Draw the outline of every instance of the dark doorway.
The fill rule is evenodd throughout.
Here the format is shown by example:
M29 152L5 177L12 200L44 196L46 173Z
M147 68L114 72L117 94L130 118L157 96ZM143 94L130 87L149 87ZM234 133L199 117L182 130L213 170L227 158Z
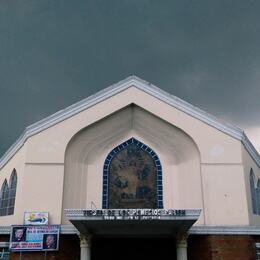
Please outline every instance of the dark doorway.
M168 259L176 260L176 254L175 243L174 238L94 238L92 246L92 260L102 260L106 259L117 260L130 260L136 259L140 260L149 259L149 260Z

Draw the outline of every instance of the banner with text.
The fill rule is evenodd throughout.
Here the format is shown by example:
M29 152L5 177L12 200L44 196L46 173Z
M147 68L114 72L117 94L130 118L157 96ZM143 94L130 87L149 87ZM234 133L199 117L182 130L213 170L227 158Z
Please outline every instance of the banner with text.
M22 225L20 226L12 226L10 240L10 250L13 251L54 251L58 250L60 226L58 225L30 226L32 225Z

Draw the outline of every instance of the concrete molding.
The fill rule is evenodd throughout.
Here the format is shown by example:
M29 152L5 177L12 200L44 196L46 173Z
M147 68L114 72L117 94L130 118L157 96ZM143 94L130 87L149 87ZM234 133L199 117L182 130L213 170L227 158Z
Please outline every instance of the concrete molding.
M91 107L123 91L132 86L134 86L139 89L170 105L187 114L192 116L234 138L240 140L259 167L260 167L260 156L243 131L239 128L233 125L221 122L215 117L179 98L170 94L155 86L135 76L131 76L100 91L95 94L84 99L37 122L27 127L23 133L18 139L5 153L0 160L0 170L7 163L24 144L28 138L40 132L81 112L86 109Z
M260 226L192 226L189 230L189 234L192 235L260 235ZM77 229L72 225L61 225L61 228L60 233L63 235L78 235L79 233ZM11 230L11 226L0 226L0 235L10 235ZM259 246L260 248L260 244L259 242Z
M69 234L75 234L79 235L79 231L72 225L61 225L61 231L60 229L61 234L66 234L64 235Z
M0 235L10 235L11 230L11 226L0 226Z
M9 246L9 242L0 242L0 251L1 249L2 248L8 248ZM1 250L0 252L1 254Z
M260 235L260 226L194 226L190 228L189 233L189 234L194 235Z

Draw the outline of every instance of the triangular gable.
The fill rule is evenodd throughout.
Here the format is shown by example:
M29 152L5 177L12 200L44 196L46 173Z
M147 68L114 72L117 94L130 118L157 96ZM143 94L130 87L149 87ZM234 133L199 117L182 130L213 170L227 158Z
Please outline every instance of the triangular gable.
M131 76L100 91L93 95L86 98L35 123L27 127L20 137L7 151L0 160L0 168L2 168L14 155L23 145L28 138L34 135L83 111L133 86L164 102L189 115L211 126L236 139L240 140L260 168L260 156L243 131L239 128L233 125L221 122L215 117L179 98L170 94L155 86L135 76Z

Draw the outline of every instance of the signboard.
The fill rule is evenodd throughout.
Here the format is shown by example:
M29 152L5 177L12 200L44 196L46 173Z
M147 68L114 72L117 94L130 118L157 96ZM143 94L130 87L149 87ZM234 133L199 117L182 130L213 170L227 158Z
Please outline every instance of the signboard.
M83 216L93 218L97 217L98 219L109 220L153 220L166 219L170 219L174 217L181 217L186 216L186 210L182 210L162 209L102 209L98 210L83 210Z
M24 224L27 225L48 225L48 212L25 212L24 215Z
M38 226L26 225L20 226L12 226L11 232L10 243L10 250L13 251L54 251L58 250L59 240L59 235L60 225L44 225Z

